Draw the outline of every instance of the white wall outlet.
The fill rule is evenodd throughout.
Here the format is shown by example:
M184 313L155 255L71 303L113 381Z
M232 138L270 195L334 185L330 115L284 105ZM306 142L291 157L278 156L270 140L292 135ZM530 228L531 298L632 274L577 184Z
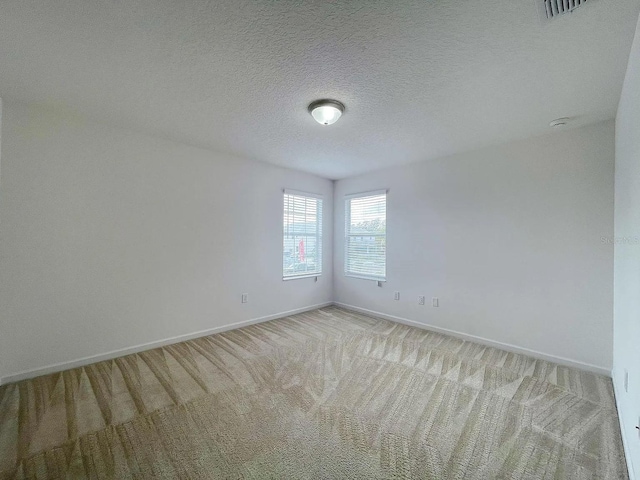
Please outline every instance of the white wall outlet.
M432 307L439 307L439 299L437 297L433 297L432 300Z
M248 301L248 295L247 293L243 293L241 297L241 303L247 303Z
M400 293L401 292L398 291L394 292L394 300L400 300Z
M625 369L624 372L624 388L625 392L628 392L628 389L629 377L627 369Z
M421 305L425 305L425 296L419 296L418 299L418 304Z

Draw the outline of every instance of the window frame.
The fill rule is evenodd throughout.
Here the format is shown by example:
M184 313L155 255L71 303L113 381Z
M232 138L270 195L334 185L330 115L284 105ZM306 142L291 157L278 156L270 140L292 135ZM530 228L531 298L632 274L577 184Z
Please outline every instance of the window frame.
M344 252L344 275L347 277L382 282L387 282L387 233L386 229L387 219L387 211L388 189L377 190L345 195L344 198L345 211ZM366 234L367 237L385 238L384 261L384 276L368 275L362 273L349 271L349 241L350 237L362 237L362 234L350 234L351 214L351 200L368 197L385 195L385 234Z
M282 281L288 281L306 278L312 278L322 276L323 268L323 236L324 208L323 195L291 189L282 189L282 237L281 250L282 272ZM303 197L307 200L311 199L316 200L316 227L315 234L307 235L305 233L304 237L315 237L316 241L316 270L311 272L302 272L298 274L285 275L285 243L287 238L293 235L287 235L287 224L285 218L287 214L287 210L285 210L285 202L287 196Z

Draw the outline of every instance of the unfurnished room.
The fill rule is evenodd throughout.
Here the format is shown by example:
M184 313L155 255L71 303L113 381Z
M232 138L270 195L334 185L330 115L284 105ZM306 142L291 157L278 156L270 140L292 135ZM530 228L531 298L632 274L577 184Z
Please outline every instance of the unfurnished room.
M640 0L0 0L0 479L401 479L640 480Z

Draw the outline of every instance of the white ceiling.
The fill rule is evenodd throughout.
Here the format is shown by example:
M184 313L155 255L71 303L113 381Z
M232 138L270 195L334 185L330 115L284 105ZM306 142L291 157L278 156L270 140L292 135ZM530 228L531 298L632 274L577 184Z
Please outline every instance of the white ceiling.
M574 126L614 117L640 5L640 0L593 0L571 14L541 23L534 0L305 0L172 0L1 0L0 5L0 97L61 106L104 120L193 144L315 173L330 178L340 178L379 168L438 157L487 145L549 132L548 121L561 116L577 117ZM311 101L327 96L346 103L346 113L338 123L329 127L317 125L305 109Z

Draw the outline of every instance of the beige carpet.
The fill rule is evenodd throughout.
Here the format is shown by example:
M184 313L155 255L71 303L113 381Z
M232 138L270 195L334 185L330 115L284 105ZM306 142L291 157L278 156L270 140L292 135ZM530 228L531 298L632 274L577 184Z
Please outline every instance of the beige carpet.
M611 383L608 378L331 307L31 380L0 387L0 478L171 478L376 479L380 478L453 479L627 479Z

